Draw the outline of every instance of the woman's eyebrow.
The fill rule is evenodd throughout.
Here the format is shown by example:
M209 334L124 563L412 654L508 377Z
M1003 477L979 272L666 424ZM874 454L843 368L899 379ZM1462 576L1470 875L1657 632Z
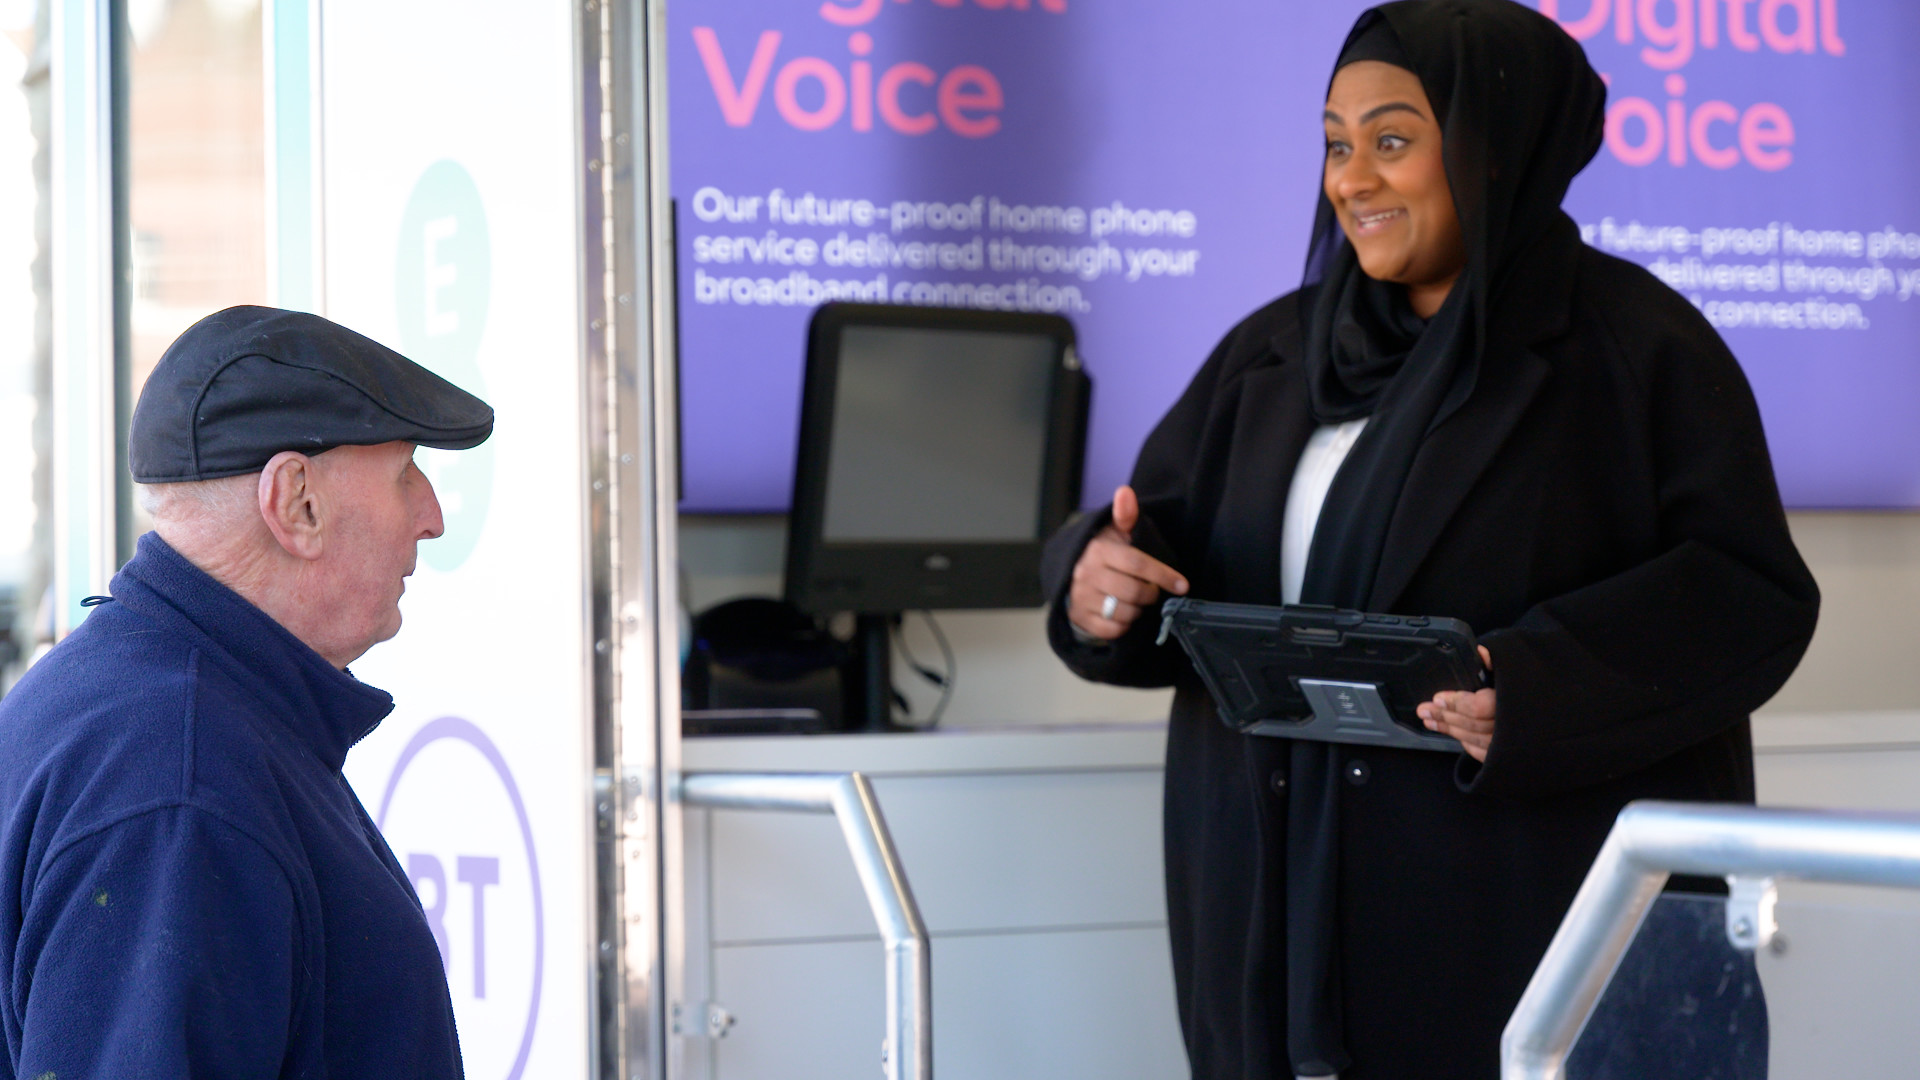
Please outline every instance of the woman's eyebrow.
M1360 123L1365 124L1388 112L1397 111L1407 111L1425 120L1425 114L1412 104L1403 102L1392 102L1375 107L1361 116ZM1329 109L1323 112L1323 120L1330 123L1344 125L1345 122L1339 114Z
M1361 117L1360 123L1366 124L1384 114L1395 111L1407 111L1422 119L1426 118L1421 110L1409 103L1401 102L1393 102L1378 106L1370 110Z

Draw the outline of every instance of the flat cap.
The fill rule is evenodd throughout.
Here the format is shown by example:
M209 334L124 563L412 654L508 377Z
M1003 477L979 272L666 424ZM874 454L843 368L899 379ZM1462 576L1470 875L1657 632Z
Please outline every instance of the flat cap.
M317 315L258 306L237 306L213 314L192 325L167 349L141 391L131 422L129 458L133 478L139 483L170 483L222 478L258 471L277 453L290 450L314 455L342 445L374 445L398 440L455 451L483 443L493 431L493 411L485 402L385 346Z

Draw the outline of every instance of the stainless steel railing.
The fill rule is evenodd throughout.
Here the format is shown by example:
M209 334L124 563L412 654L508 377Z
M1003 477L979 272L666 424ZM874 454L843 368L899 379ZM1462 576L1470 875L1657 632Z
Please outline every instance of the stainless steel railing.
M1506 1027L1501 1044L1502 1080L1560 1080L1570 1050L1641 922L1671 873L1728 876L1732 889L1727 920L1729 938L1745 949L1763 945L1771 932L1772 878L1776 876L1836 883L1920 888L1920 816L1795 810L1646 801L1632 804L1623 810Z
M886 1037L881 1051L885 1080L932 1080L932 1038L930 940L871 785L863 774L854 774L690 773L682 777L680 791L682 803L703 808L828 813L835 815L882 937L886 960Z

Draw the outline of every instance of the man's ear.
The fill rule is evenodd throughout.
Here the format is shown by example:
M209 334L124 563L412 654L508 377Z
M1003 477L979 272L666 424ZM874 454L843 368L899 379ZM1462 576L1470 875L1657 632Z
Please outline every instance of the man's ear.
M322 554L325 519L324 506L318 490L318 471L309 457L294 451L284 451L275 455L261 471L258 490L259 509L264 522L278 544L290 555L308 561L318 559Z

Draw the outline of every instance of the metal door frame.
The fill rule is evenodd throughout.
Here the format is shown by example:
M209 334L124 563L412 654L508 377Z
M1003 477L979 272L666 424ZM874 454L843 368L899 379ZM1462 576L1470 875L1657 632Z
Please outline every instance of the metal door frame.
M667 156L664 0L573 0L577 4L583 207L582 243L588 363L587 410L591 548L595 759L599 820L595 859L598 943L594 1062L602 1080L662 1080L682 1072L668 1011L683 995L683 840L680 808L668 795L679 768L679 652L677 566L677 403L672 219Z
M90 593L102 593L119 565L119 497L117 433L125 300L124 100L123 53L116 55L125 8L118 0L45 0L50 6L50 123L49 127L52 296L53 619L56 640L85 618L79 601Z

